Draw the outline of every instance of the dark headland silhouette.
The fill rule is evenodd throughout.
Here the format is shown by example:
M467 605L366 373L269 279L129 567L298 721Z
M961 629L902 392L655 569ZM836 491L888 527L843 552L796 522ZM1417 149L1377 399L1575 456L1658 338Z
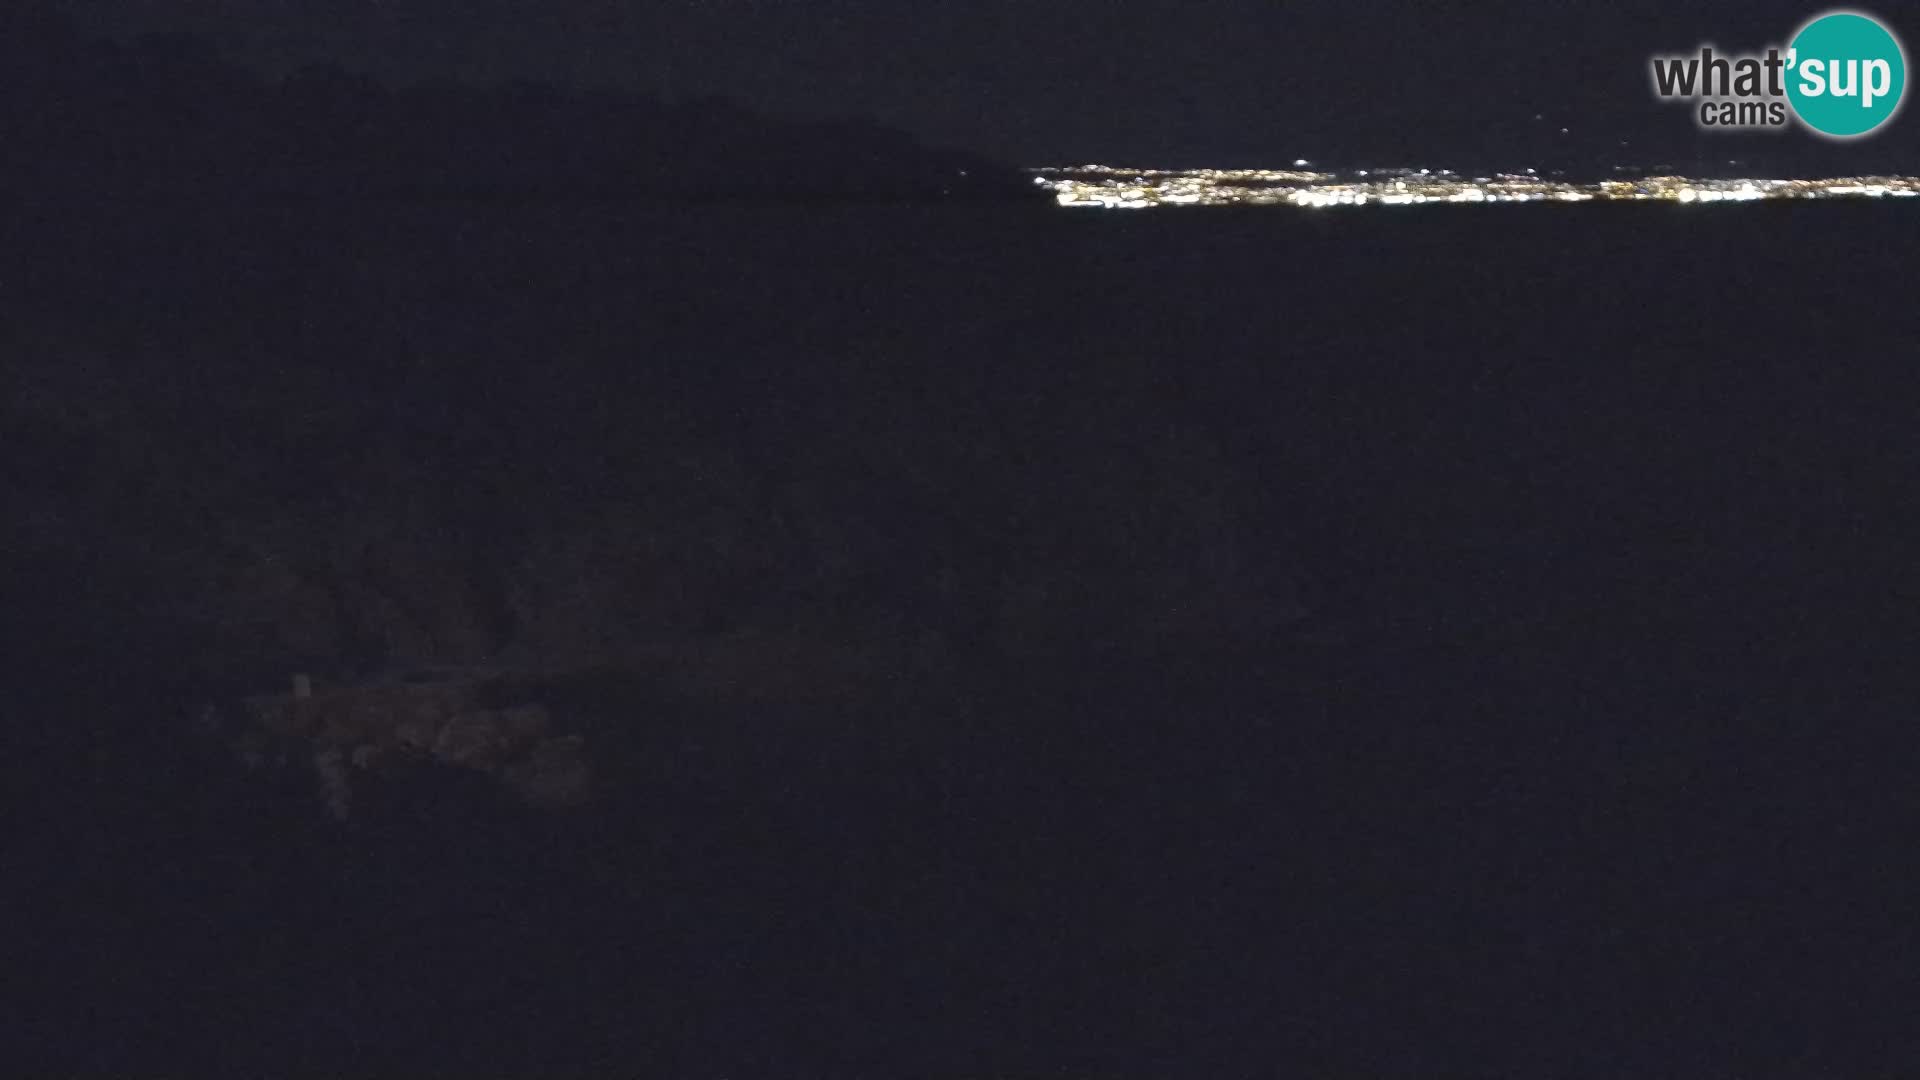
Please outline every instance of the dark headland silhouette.
M58 16L29 9L0 14L0 182L8 189L204 197L571 199L769 199L781 201L986 200L1032 197L1030 186L1015 170L976 154L927 148L908 135L861 119L808 121L764 117L717 97L668 103L625 93L584 91L531 81L488 86L433 84L394 88L331 63L310 66L273 80L226 61L206 41L184 34L150 34L123 42L89 37Z

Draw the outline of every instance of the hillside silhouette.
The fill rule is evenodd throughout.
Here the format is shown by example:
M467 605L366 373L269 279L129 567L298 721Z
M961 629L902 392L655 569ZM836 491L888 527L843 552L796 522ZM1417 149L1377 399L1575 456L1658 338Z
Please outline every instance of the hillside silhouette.
M426 84L396 88L329 63L270 80L222 58L208 42L183 34L151 34L122 42L89 37L55 14L29 9L0 16L0 191L75 195L133 192L151 196L207 197L576 199L973 200L1034 196L1017 171L974 154L923 147L911 136L863 119L805 121L770 118L717 98L672 102L530 82L485 86Z

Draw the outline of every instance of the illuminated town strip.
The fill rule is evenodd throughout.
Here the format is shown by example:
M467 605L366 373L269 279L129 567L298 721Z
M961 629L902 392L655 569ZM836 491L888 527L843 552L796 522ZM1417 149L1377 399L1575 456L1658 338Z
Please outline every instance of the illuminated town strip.
M1085 166L1034 170L1036 183L1052 190L1062 207L1141 208L1160 206L1287 205L1307 207L1449 203L1636 201L1691 203L1740 202L1773 199L1920 197L1920 177L1877 176L1818 179L1691 179L1674 175L1580 183L1543 178L1529 172L1468 178L1446 170L1408 169L1366 170L1345 174L1301 170L1141 170Z

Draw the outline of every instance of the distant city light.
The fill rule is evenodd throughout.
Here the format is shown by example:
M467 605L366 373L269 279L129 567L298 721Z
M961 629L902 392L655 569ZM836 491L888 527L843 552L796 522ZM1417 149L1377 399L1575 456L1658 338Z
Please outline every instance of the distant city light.
M1540 177L1535 169L1468 180L1442 169L1369 169L1349 175L1310 170L1164 170L1126 169L1092 165L1072 168L1035 170L1037 182L1051 189L1062 206L1138 209L1157 206L1286 205L1316 208L1339 206L1540 202L1579 203L1606 201L1697 203L1746 202L1768 199L1905 198L1920 196L1920 178L1896 176L1847 177L1811 180L1747 179L1694 179L1671 175L1577 183Z

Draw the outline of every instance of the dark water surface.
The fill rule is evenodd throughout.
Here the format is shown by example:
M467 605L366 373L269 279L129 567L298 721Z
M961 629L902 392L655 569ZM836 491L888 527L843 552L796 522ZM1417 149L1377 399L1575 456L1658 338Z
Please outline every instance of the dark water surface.
M337 832L183 778L133 717L171 707L166 645L100 616L140 589L75 551L36 554L9 586L40 630L16 659L49 763L105 740L108 761L32 810L60 827L16 857L55 909L32 954L53 963L38 1040L95 1065L225 1064L244 1072L482 1070L680 1075L1031 1075L1370 1068L1421 1073L1820 1067L1865 1047L1912 1066L1912 856L1920 632L1920 310L1912 286L1920 218L1903 206L1523 207L1081 215L1021 210L594 207L185 210L9 220L5 310L18 348L74 357L184 419L240 424L236 394L289 403L288 466L261 484L324 485L364 443L444 462L473 506L561 515L633 496L623 472L691 445L728 447L755 492L804 487L863 537L864 597L964 641L989 616L967 604L1039 557L1080 561L1086 593L1119 587L1096 534L1116 520L1057 509L1080 497L1125 506L1167 446L1201 447L1196 507L1227 505L1243 531L1227 576L1289 608L1253 632L1194 636L1148 660L1104 646L1097 605L1069 613L1086 650L978 654L963 692L904 711L894 750L837 757L730 735L706 777L627 792L584 817L547 822L489 810L406 830ZM66 450L11 481L25 491L109 483ZM762 566L749 592L790 587Z

